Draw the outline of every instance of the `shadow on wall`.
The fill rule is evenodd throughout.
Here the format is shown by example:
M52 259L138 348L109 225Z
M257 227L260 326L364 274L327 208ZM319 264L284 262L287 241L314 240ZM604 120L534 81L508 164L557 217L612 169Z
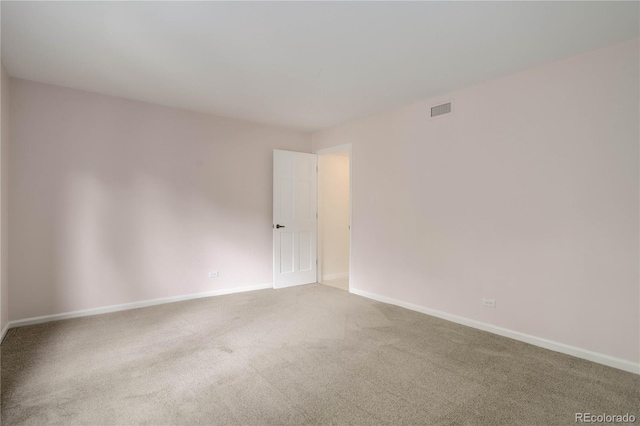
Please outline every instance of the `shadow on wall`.
M164 297L268 283L272 281L272 149L308 150L309 138L307 134L67 89L14 79L12 91L11 226L10 279L12 295L11 320ZM208 279L208 271L219 271L220 278Z

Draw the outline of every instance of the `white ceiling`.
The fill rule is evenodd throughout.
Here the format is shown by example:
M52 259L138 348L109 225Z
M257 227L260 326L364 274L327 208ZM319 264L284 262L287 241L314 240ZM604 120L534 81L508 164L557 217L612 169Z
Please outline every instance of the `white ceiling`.
M321 3L285 2L279 3L163 2L2 2L2 60L11 76L230 117L314 131L589 50L638 36L639 2L503 2Z

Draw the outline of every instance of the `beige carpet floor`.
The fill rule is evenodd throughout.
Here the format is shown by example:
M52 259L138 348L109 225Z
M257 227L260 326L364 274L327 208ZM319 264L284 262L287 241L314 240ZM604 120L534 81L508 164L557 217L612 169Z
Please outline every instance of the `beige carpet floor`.
M233 425L338 424L529 425L574 424L574 412L639 414L640 390L638 376L364 298L321 284L229 295L13 329L8 334L1 348L2 425L167 425L180 424Z
M349 291L349 281L348 277L343 279L326 280L321 283L321 284L333 287L341 290L348 291Z

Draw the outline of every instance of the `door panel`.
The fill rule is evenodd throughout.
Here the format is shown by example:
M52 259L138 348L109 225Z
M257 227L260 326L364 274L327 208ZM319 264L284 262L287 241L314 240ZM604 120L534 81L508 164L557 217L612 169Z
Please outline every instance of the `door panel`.
M317 155L311 154L278 150L274 150L274 202L273 223L274 259L274 288L279 288L316 282L317 252Z

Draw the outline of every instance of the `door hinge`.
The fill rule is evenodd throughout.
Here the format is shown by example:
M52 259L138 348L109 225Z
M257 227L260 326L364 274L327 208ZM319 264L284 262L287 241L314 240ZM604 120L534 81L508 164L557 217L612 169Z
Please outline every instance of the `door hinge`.
M316 166L316 172L318 172L318 166Z

